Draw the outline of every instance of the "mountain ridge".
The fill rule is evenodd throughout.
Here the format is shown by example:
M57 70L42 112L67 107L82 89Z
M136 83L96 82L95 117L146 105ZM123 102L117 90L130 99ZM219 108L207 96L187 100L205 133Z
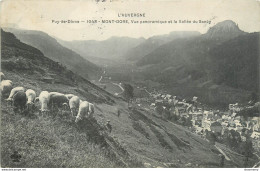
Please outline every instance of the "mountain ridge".
M153 36L149 38L145 41L139 45L131 49L129 49L125 55L126 60L132 61L136 61L147 55L157 48L175 39L180 39L190 37L194 37L200 35L200 33L195 31L174 31L164 35L159 35Z
M66 41L58 40L59 42L68 48L69 48L77 52L81 55L87 59L88 59L88 56L92 56L100 58L104 58L112 60L116 60L121 58L125 53L128 48L134 47L141 43L144 39L145 38L140 38L120 37L114 36L102 41L92 40L82 40Z
M29 30L21 30L13 28L2 28L5 30L13 33L22 41L40 50L44 55L57 62L59 62L75 72L80 73L83 77L87 78L90 76L94 76L98 74L100 69L94 64L85 59L75 52L59 44L57 40L46 33L41 31Z
M225 39L225 37L228 37L228 39L236 37L239 35L246 33L239 29L238 24L237 24L231 20L226 20L221 22L220 22L215 25L209 29L205 35L205 36L209 38L214 38L212 37L218 38Z
M235 100L241 102L245 102L249 97L250 91L256 91L256 83L255 79L257 66L252 64L257 63L256 59L257 59L256 45L258 45L257 39L257 34L246 33L240 30L238 26L234 22L228 21L218 23L215 27L210 28L206 33L196 37L188 39L182 39L174 40L161 46L142 58L136 62L137 67L136 75L143 75L144 79L150 79L154 81L167 84L169 91L171 86L178 87L187 88L188 90L184 92L175 87L173 93L177 93L181 92L184 94L188 93L193 93L204 98L204 101L216 104L225 102L228 103ZM234 71L236 67L245 72L237 71L241 76L225 73L230 65ZM205 94L199 87L203 82L207 82L212 81ZM213 91L211 87L219 87L218 98L215 94L216 100L208 95ZM235 96L231 97L225 96L225 94L220 95L222 91L233 92ZM233 61L235 58L234 54L240 57L243 64ZM218 58L217 54L219 53L228 58L228 53L232 58L228 59ZM252 68L248 67L246 62L247 56L251 56L249 63ZM246 85L242 80L248 80L250 84ZM239 78L239 81L231 82L235 78ZM225 80L225 74L230 75ZM194 92L191 91L189 87L193 87ZM218 53L213 53L214 48ZM247 41L250 45L243 43ZM242 48L244 51L239 53ZM238 91L239 87L243 90ZM254 73L250 75L251 70ZM220 101L222 97L222 102Z

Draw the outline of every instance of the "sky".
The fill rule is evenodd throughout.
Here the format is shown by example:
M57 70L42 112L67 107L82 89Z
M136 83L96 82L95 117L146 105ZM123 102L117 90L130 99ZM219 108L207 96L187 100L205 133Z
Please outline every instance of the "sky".
M112 0L106 0L106 2L100 2L89 0L39 0L35 1L31 0L3 0L1 3L0 17L1 27L14 27L27 30L39 30L47 33L52 36L65 40L104 40L114 36L123 37L121 36L137 38L141 37L148 38L155 35L167 34L173 31L197 31L204 33L215 24L224 20L232 20L237 23L240 29L247 32L256 32L260 31L260 0L149 0L134 0L130 1ZM118 17L118 13L145 13L145 17L141 17L137 18L133 17ZM128 20L129 23L120 24L102 23L102 20ZM168 24L140 24L140 21L155 21L155 20L166 21ZM190 22L202 20L207 23L179 23L179 20L190 20ZM78 23L56 23L62 20L85 21ZM95 23L86 23L87 20L96 20L101 22ZM131 20L139 21L139 23L132 24ZM178 23L168 23L167 22L176 20Z

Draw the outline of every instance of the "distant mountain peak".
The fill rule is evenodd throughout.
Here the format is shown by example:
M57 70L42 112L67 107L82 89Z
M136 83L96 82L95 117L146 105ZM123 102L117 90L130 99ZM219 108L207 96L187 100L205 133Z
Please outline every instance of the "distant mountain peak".
M220 22L215 25L214 28L222 29L226 31L229 31L232 30L230 31L235 30L240 30L238 26L239 25L234 22L235 21L230 20L227 20Z
M212 37L227 36L225 35L230 36L237 36L243 33L244 32L240 30L238 26L234 21L230 20L226 20L218 23L214 26L210 28L206 34L207 36ZM227 35L228 34L230 35Z

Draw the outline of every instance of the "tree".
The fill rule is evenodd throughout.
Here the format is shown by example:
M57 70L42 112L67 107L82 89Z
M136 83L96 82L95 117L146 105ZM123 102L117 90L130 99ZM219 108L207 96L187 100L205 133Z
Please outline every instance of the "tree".
M124 91L122 95L123 95L123 97L127 100L128 104L129 107L129 103L132 98L133 100L134 94L134 88L129 84L123 84Z

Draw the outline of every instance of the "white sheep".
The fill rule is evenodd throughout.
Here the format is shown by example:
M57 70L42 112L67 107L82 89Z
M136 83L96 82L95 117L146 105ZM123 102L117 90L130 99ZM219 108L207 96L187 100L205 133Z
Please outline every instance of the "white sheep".
M12 81L10 80L3 80L2 82L1 80L1 84L0 87L2 96L6 96L5 95L10 93L13 87Z
M37 99L39 99L40 104L41 106L40 113L43 114L49 112L48 105L50 98L49 92L47 91L42 91Z
M93 115L94 111L94 106L93 104L86 101L82 101L80 104L78 114L77 114L75 122L76 122L76 123L84 118L86 118L90 116L91 117Z
M6 100L8 101L12 101L13 100L13 96L18 92L25 92L25 88L23 87L16 87L12 89L9 96Z
M27 104L33 104L35 102L36 94L34 90L30 89L29 89L25 92L26 94L27 100Z
M31 109L34 105L35 100L36 98L36 94L34 90L30 89L29 89L24 93L26 94L27 102L26 104L27 106L28 111L32 110Z
M80 102L81 101L79 97L77 96L72 97L69 101L69 105L71 112L72 116L74 116L75 115L78 108L79 108Z

